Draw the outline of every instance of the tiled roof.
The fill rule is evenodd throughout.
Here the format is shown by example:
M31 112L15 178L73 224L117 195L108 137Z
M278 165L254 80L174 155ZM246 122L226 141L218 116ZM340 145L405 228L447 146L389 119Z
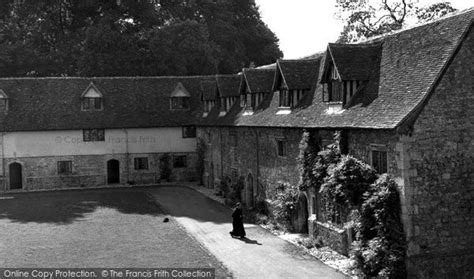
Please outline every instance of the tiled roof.
M244 115L238 104L234 104L234 112L218 119L206 119L203 123L213 125L251 126L268 127L303 127L326 128L353 128L394 129L419 107L427 97L443 70L468 31L472 34L472 24L474 16L474 8L460 13L437 21L385 36L360 44L356 47L348 46L332 45L336 52L351 48L374 60L370 62L373 66L371 72L363 65L363 77L369 79L364 84L363 90L353 98L347 107L338 113L329 113L327 103L322 102L322 85L318 82L311 94L309 102L304 106L299 106L287 115L277 115L278 109L278 94L269 94L264 102L268 102L266 109L256 112L252 115ZM285 78L299 75L290 73L299 73L296 61L287 63L279 61ZM338 60L347 67L355 67L361 63L356 57L356 62L344 61ZM291 78L287 81L289 87L295 86L295 83L311 82L308 78L296 82ZM352 75L359 74L358 69L350 69L342 75ZM320 73L324 67L326 54L321 64ZM350 58L343 55L336 54L336 64L339 57Z
M211 79L213 80L205 80L201 82L202 100L213 100L216 98L217 86L215 79Z
M379 62L382 48L382 45L379 41L378 43L366 44L329 44L327 52L334 64L342 80L357 80L361 81L368 80L372 69L379 67L378 60ZM325 63L329 62L327 58Z
M239 96L240 93L239 90L241 79L241 75L239 74L236 74L232 75L220 75L216 76L217 85L219 93L220 93L220 97L224 97Z
M199 99L201 92L200 85L203 80L215 79L212 77L138 77L134 78L119 77L115 78L0 78L0 87L9 97L9 103L8 114L0 113L0 131L57 130L83 129L94 128L123 128L146 127L179 126L193 123L200 112L198 111L201 107ZM81 111L81 94L92 83L103 93L104 103L102 111ZM184 87L191 94L190 103L192 110L170 110L170 104L169 97L180 81Z
M250 92L256 93L265 92L271 92L275 73L275 69L243 69L243 76L246 82L246 83L250 90Z
M285 82L289 89L310 89L317 78L320 59L301 59L299 60L277 60L277 67L282 75Z

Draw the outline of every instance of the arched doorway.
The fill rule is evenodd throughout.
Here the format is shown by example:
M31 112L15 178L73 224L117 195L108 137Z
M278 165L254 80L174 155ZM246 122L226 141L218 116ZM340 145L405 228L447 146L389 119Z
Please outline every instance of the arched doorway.
M110 184L120 183L120 165L119 161L115 159L110 159L112 160L107 161L107 183Z
M309 218L308 209L308 203L306 195L302 194L299 195L296 213L293 226L296 232L301 233L308 233L308 216Z
M22 165L16 162L9 165L9 171L10 185L10 189L22 189Z
M252 207L255 205L254 194L254 184L253 177L251 173L249 173L247 177L246 198L246 203L248 207Z

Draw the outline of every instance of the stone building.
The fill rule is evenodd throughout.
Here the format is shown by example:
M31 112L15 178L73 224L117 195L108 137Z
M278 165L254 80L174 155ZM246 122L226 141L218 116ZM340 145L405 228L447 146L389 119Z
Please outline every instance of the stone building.
M1 145L1 186L2 190L21 189L29 190L68 187L83 187L117 183L158 183L162 177L160 165L166 164L163 155L169 154L167 163L172 170L170 180L196 180L196 144L194 120L198 112L191 108L200 107L199 94L201 83L206 77L167 77L163 78L0 78L0 100L2 104L0 113Z
M240 99L224 116L212 110L199 121L197 135L207 143L205 174L209 187L214 187L223 180L230 184L243 181L242 201L249 207L273 198L277 184L281 183L298 184L297 159L302 132L305 128L316 135L321 148L330 143L335 131L341 132L344 151L374 166L378 172L391 174L399 185L402 201L402 220L408 245L407 263L410 278L429 278L450 276L456 279L474 275L474 175L474 56L473 9L453 16L357 44L329 44L326 51L302 60L281 60L262 69L244 69L241 74ZM343 253L347 253L352 237L343 226L343 220L334 220L330 222L318 205L318 194L310 191L302 193L299 211L301 216L295 223L296 229L322 238L326 244Z
M326 51L301 60L282 60L262 68L246 69L235 75L185 77L85 78L0 78L1 186L3 190L93 186L114 183L157 183L163 176L166 157L170 158L171 180L201 180L210 188L226 185L243 185L240 197L247 207L258 206L274 197L277 185L284 184L299 185L297 158L303 129L315 134L320 148L332 143L334 131L341 134L341 146L344 151L374 166L378 172L391 174L399 185L402 201L402 219L408 247L406 264L411 278L429 278L449 276L455 278L472 277L474 257L474 65L473 60L474 40L473 27L474 9L433 22L357 44L328 44ZM297 219L293 220L297 230L321 237L326 244L343 253L347 253L352 236L343 226L344 220L329 220L318 204L318 194L309 190L301 193ZM202 163L203 174L197 172Z

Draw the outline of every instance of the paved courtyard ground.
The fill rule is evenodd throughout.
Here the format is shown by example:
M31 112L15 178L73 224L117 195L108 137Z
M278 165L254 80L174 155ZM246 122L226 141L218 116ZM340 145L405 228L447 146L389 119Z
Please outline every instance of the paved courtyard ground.
M347 278L343 275L292 244L274 235L257 225L249 224L245 225L248 239L242 240L230 238L229 232L232 228L231 221L231 209L213 200L190 188L173 186L174 187L161 187L149 188L148 190L163 208L168 212L213 254L228 267L236 278Z
M169 267L208 267L215 268L220 279L229 275L223 265L173 219L167 223L163 223L164 213L142 189L101 189L99 190L86 190L12 194L0 195L0 267Z

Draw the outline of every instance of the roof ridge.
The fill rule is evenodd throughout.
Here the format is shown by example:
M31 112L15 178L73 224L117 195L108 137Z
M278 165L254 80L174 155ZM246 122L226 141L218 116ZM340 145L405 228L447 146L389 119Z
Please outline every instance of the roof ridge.
M470 12L474 12L474 7L472 7L461 11L457 11L446 15L428 22L418 23L413 24L415 25L407 26L398 30L391 31L387 33L375 36L352 43L354 44L361 44L368 43L388 37L412 30L421 27L429 25L438 23L441 21L447 20L452 18L455 17L470 13ZM473 19L471 19L472 23Z
M53 79L60 80L75 79L77 80L82 79L86 80L95 79L152 79L180 79L193 78L191 79L198 78L214 78L216 75L192 75L190 76L115 76L93 77L83 77L77 76L59 77L55 76L43 77L0 77L0 80L38 80Z

